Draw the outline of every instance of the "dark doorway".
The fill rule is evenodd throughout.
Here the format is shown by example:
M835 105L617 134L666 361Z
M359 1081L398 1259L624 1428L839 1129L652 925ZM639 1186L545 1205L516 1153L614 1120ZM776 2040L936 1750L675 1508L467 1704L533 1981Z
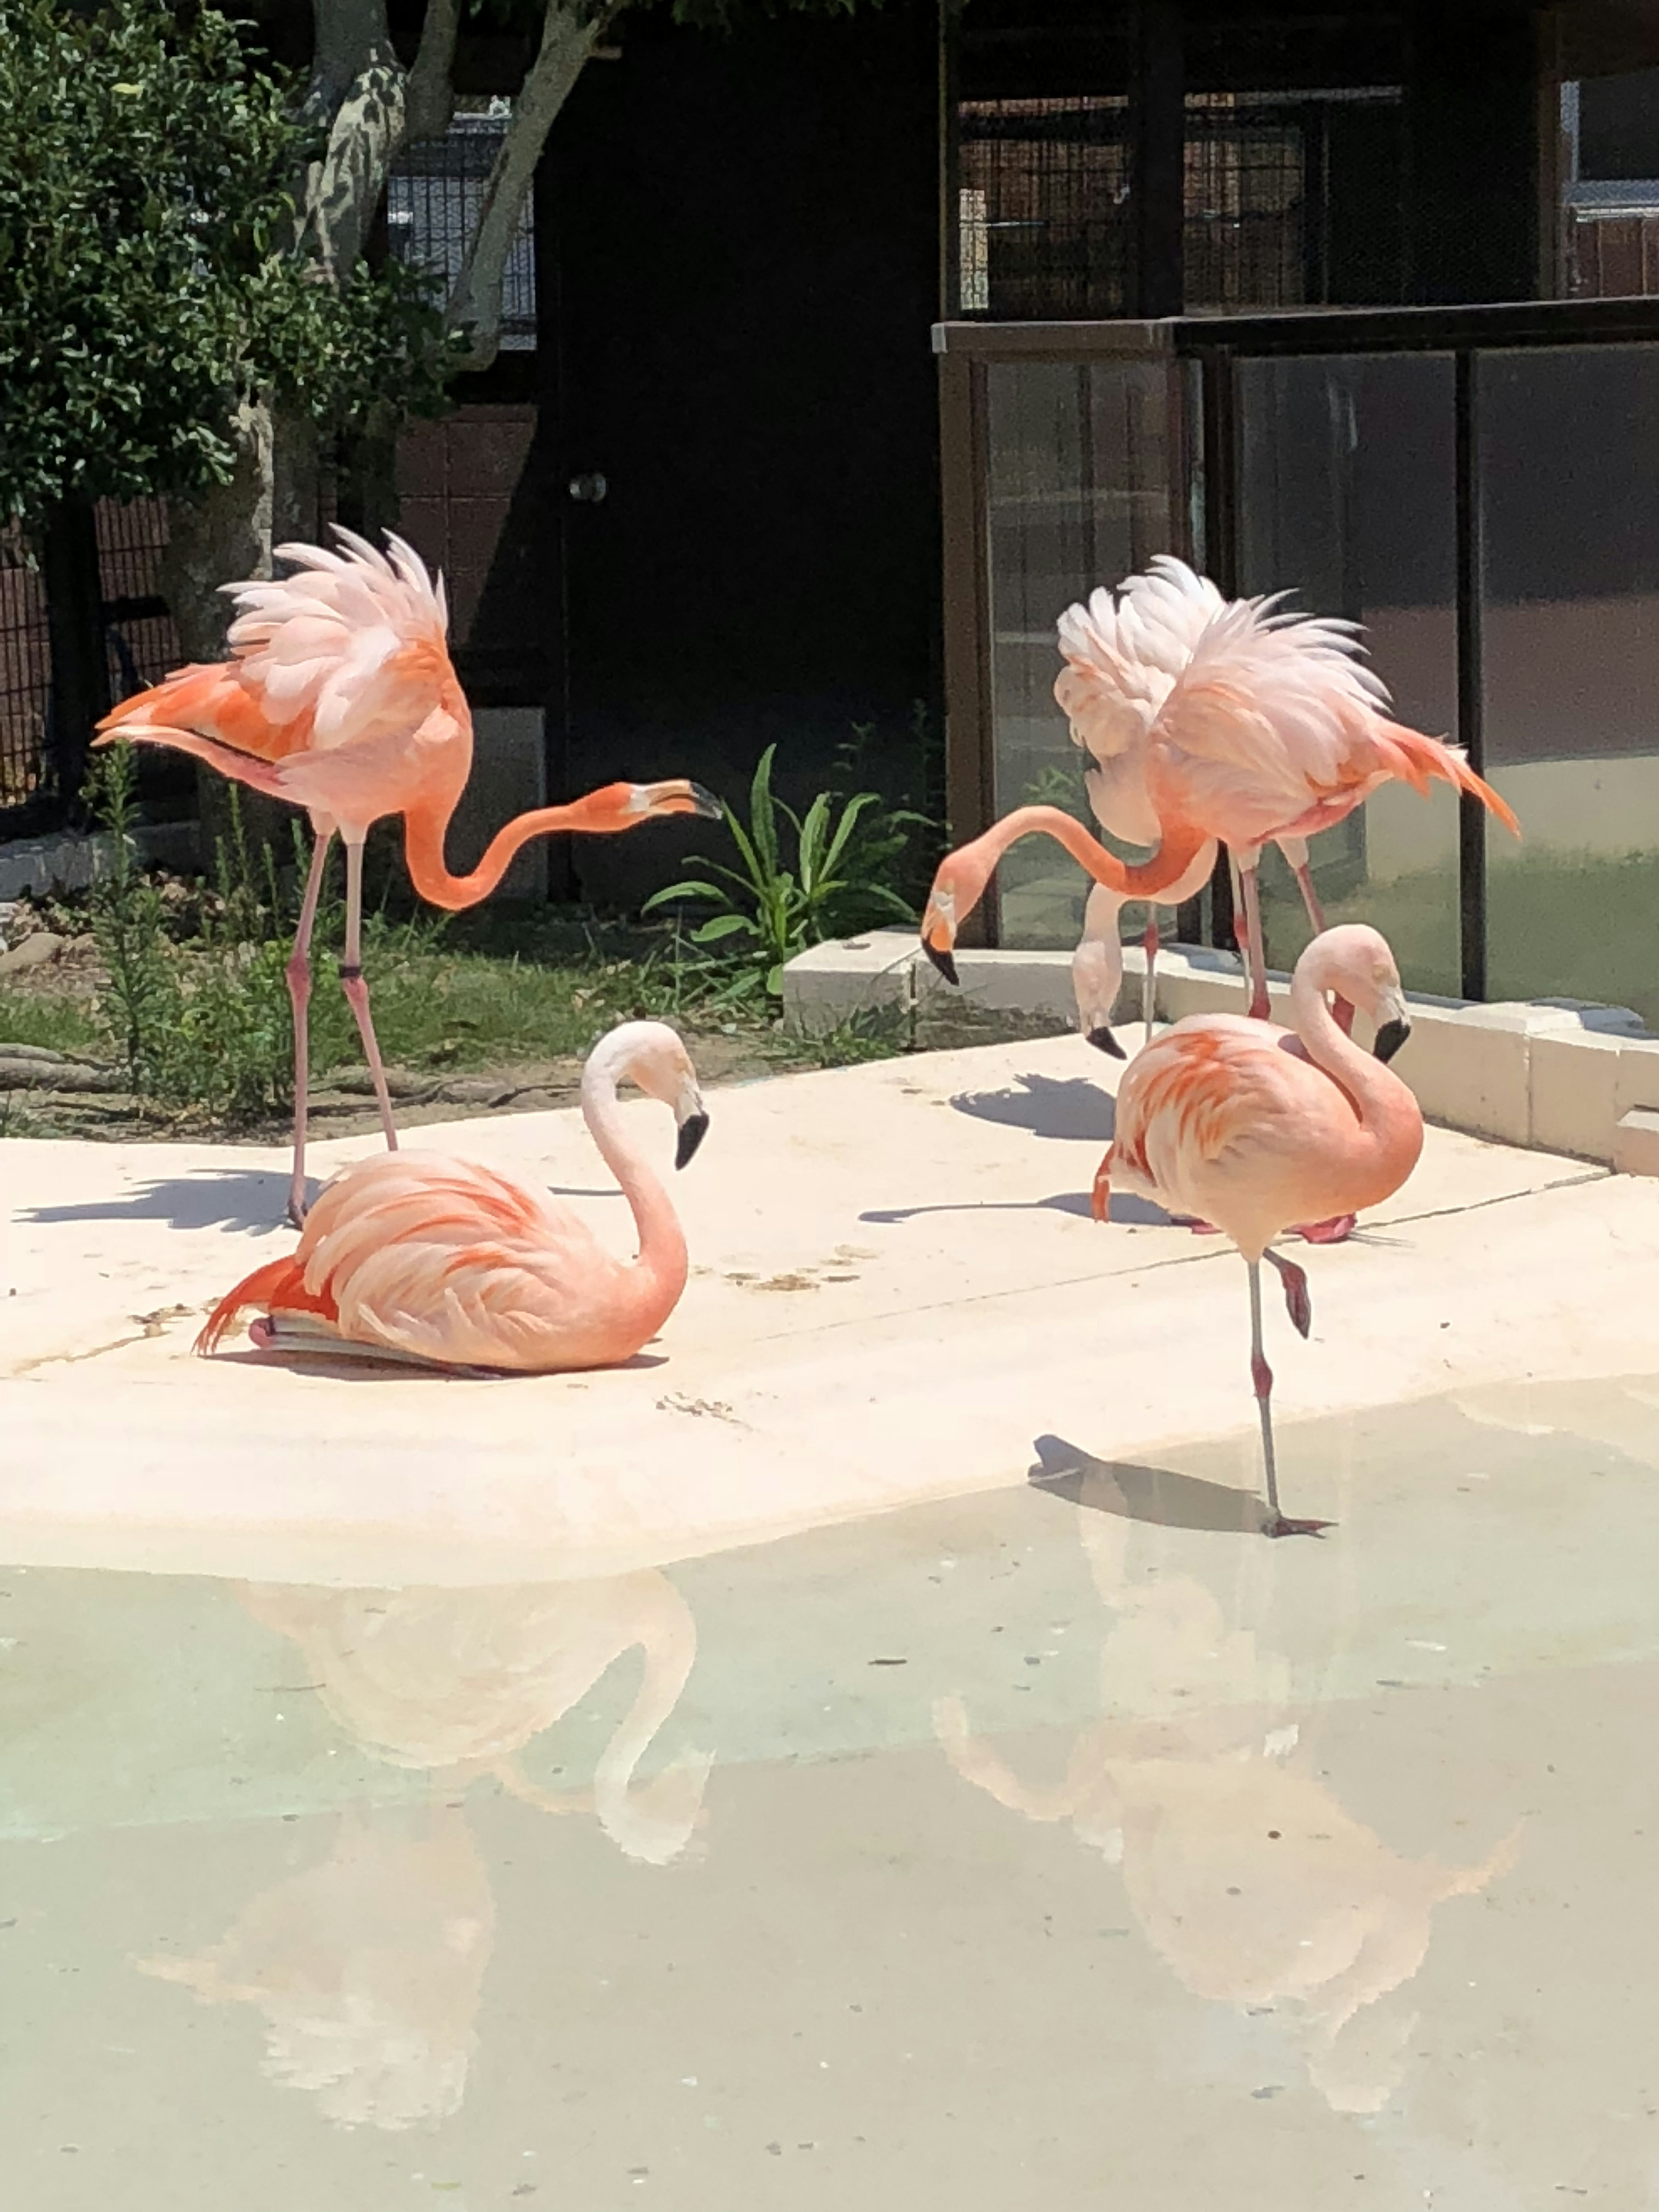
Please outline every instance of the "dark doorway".
M773 738L786 797L817 788L853 723L874 721L899 744L914 702L935 696L939 576L936 404L929 331L939 308L938 12L924 0L902 1L845 21L787 17L723 38L648 18L628 23L620 59L590 64L555 133L541 208L553 221L557 359L544 362L544 409L556 412L557 435L540 439L544 493L563 516L565 678L549 705L551 790L567 793L613 777L689 774L731 795ZM628 901L664 879L665 855L707 845L707 828L673 828L645 838L580 842L574 857L584 896Z

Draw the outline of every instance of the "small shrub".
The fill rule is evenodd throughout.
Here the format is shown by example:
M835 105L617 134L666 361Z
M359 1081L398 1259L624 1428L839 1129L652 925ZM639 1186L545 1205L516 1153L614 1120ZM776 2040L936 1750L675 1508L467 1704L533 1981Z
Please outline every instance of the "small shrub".
M732 988L781 998L783 967L811 944L871 926L876 919L915 921L916 908L881 877L891 856L884 843L860 857L854 842L861 820L884 805L878 794L864 790L842 801L820 792L802 817L774 795L770 787L775 744L763 752L751 781L748 823L729 805L725 817L741 864L736 868L704 859L694 860L714 878L687 878L655 893L646 903L645 912L672 902L693 901L715 907L715 913L691 932L690 943L697 947L725 946L724 960L735 969ZM780 816L793 836L792 852L780 837Z

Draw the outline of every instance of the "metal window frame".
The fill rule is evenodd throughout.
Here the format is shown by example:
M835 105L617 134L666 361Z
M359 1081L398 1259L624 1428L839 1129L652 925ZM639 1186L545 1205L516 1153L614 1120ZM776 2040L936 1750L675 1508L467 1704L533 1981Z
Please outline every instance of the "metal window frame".
M1176 443L1183 471L1171 508L1195 517L1194 555L1225 592L1238 590L1239 502L1237 362L1255 357L1389 353L1450 355L1454 362L1456 736L1478 774L1484 767L1480 507L1479 477L1480 359L1486 353L1659 342L1659 298L1532 301L1469 306L1304 310L1103 323L949 321L934 325L932 345L939 363L945 546L943 584L947 781L951 836L958 844L982 833L994 819L994 723L991 686L988 472L987 391L989 370L1005 364L1164 359L1177 379L1187 362L1197 366L1196 422ZM1459 927L1462 995L1474 1001L1486 997L1488 969L1486 821L1480 802L1467 796L1460 801ZM1231 884L1223 854L1209 896L1209 942L1231 942ZM963 932L964 940L994 946L1000 940L1000 909L989 895ZM1181 911L1181 934L1191 942L1200 934L1197 901Z

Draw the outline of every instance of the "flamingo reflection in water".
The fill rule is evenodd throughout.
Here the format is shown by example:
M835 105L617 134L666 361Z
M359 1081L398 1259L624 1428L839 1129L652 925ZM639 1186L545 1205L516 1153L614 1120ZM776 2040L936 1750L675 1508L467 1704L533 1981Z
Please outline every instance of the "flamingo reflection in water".
M974 1737L960 1700L940 1700L934 1729L956 1772L1004 1806L1040 1823L1069 1820L1077 1837L1120 1869L1130 1905L1148 1941L1192 1995L1251 2012L1295 2007L1296 2032L1312 2084L1336 2112L1380 2112L1400 2084L1419 2014L1385 2004L1423 1966L1437 1906L1484 1891L1518 1856L1518 1827L1476 1864L1456 1869L1401 1856L1343 1808L1322 1779L1289 1698L1289 1663L1236 1625L1204 1582L1166 1568L1142 1582L1125 1571L1130 1523L1112 1512L1079 1510L1079 1530L1100 1595L1115 1617L1102 1642L1103 1718L1077 1736L1063 1781L1046 1788L1024 1780L984 1741ZM1262 1583L1259 1548L1243 1570ZM1121 1698L1133 1683L1133 1711Z
M347 1735L382 1762L434 1778L424 1802L345 1812L327 1858L256 1895L221 1940L197 1954L136 1960L142 1972L187 1987L204 2002L245 2002L265 2015L267 2078L313 2094L331 2120L396 2130L438 2122L459 2110L477 2040L475 2021L495 1928L492 1888L459 1793L482 1778L543 1814L589 1815L628 1858L664 1867L683 1853L702 1824L709 1756L689 1752L641 1784L635 1771L682 1694L696 1655L696 1625L682 1595L666 1577L653 1570L600 1582L501 1588L390 1590L245 1586L240 1594L254 1618L295 1644L325 1709ZM554 1792L531 1781L521 1763L526 1746L576 1705L616 1661L637 1644L644 1660L639 1690L597 1762L591 1789Z

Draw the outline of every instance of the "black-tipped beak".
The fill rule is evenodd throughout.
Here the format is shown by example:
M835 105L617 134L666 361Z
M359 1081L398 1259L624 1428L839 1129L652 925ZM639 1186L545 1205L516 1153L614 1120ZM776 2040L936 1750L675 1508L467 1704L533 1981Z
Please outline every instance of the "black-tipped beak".
M723 819L725 811L722 801L702 787L693 782L690 787L693 812L700 817L718 820Z
M694 1158L708 1132L710 1119L706 1112L698 1112L690 1115L679 1125L675 1160L676 1170L684 1170Z
M1103 1024L1091 1029L1085 1034L1088 1043L1109 1056L1121 1060L1126 1059L1125 1051L1109 1028Z
M1385 1064L1392 1060L1407 1041L1411 1032L1410 1024L1401 1019L1391 1019L1382 1024L1377 1030L1373 1048L1374 1056Z
M947 983L954 987L959 986L959 977L953 955L950 951L942 951L924 939L924 948L934 967Z

